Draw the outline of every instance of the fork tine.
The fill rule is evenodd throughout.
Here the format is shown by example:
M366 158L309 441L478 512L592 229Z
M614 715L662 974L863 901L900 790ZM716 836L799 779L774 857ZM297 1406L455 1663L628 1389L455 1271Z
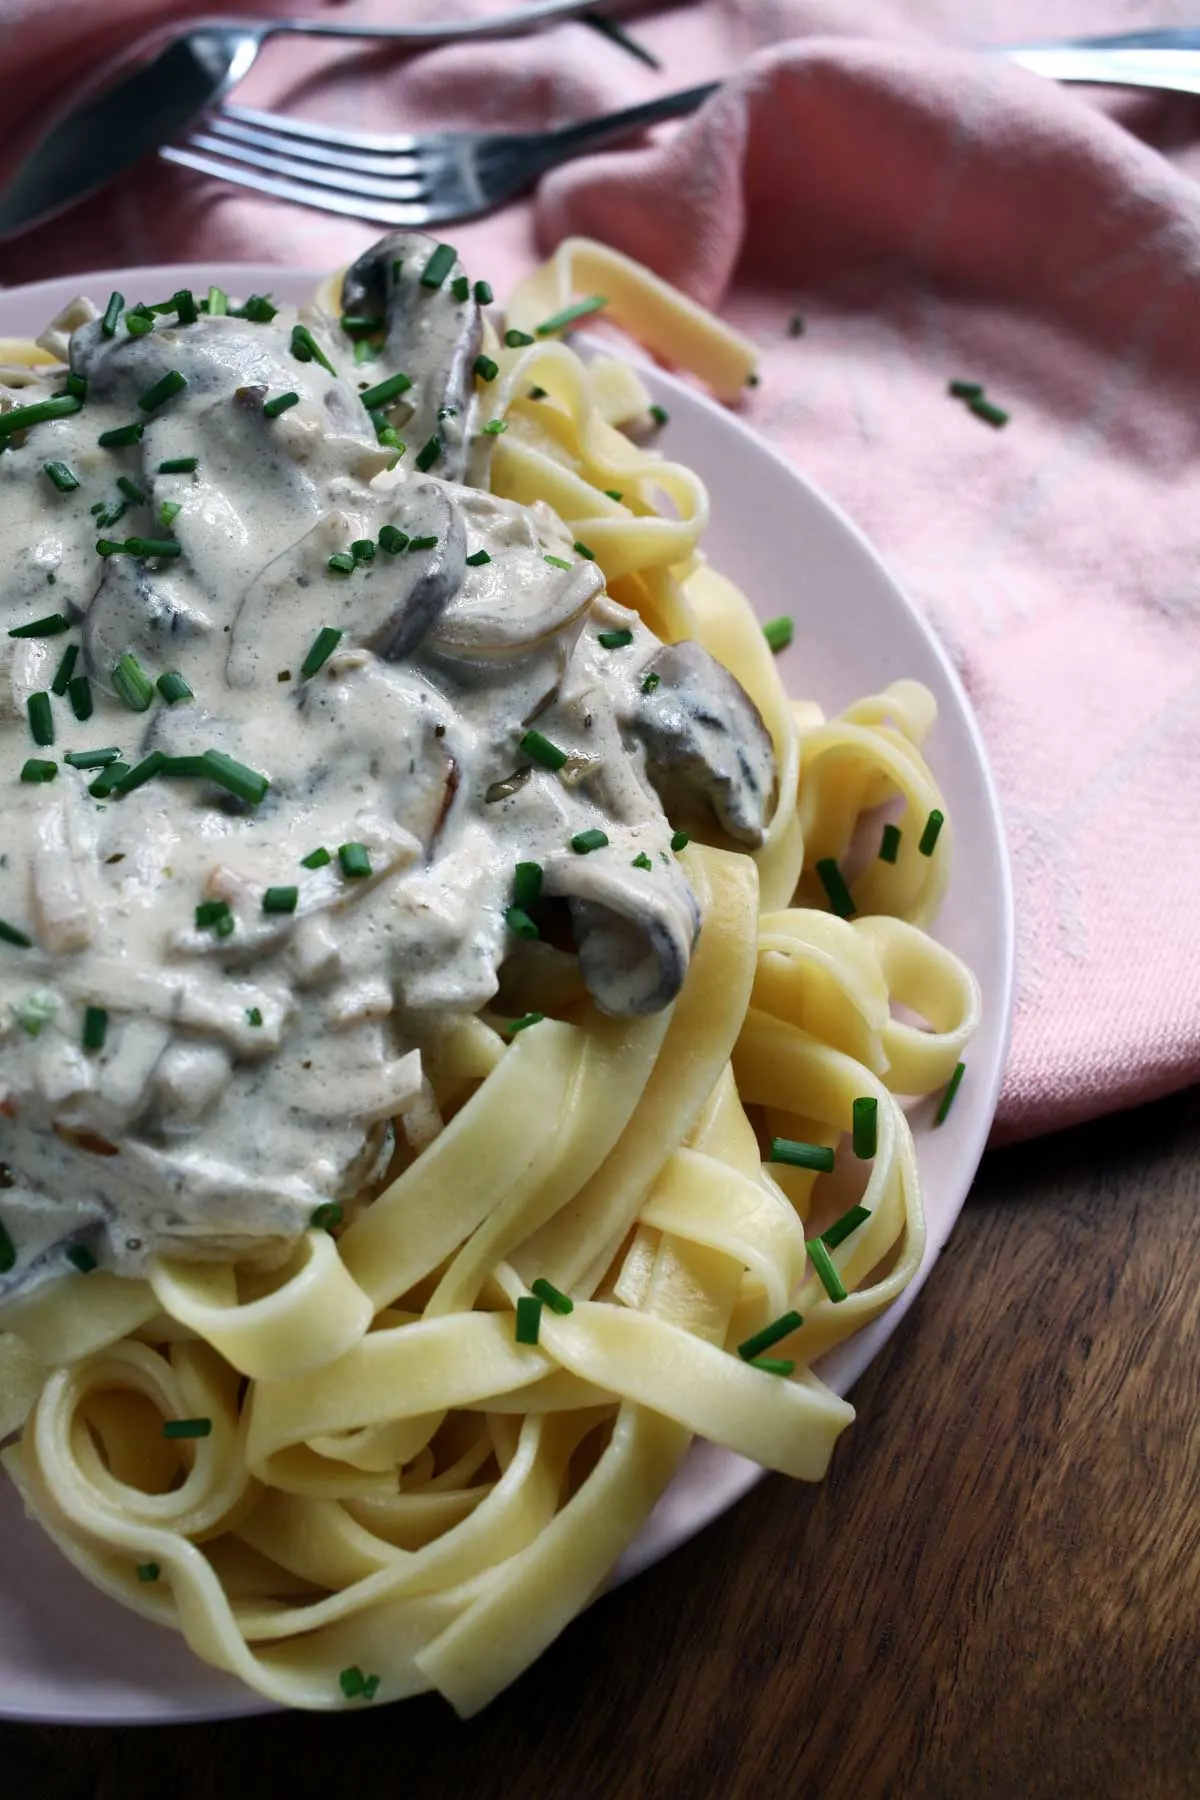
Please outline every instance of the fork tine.
M243 125L240 121L227 119L217 112L204 121L203 130L208 136L226 141L233 147L226 153L253 164L260 158L244 154L242 146L287 157L294 162L299 161L374 176L397 178L420 175L422 164L415 154L370 152L366 156L316 145L304 140L292 139L268 129ZM190 141L198 144L198 136L194 132Z
M165 160L270 196L325 211L400 227L419 227L462 214L438 212L423 202L399 203L319 188L305 181L283 179L199 153L183 146L164 146L158 153Z
M378 199L390 202L419 201L427 196L429 184L428 177L420 174L410 177L344 172L261 149L245 149L200 129L189 134L185 141L187 148L221 156L245 165L257 173L262 171L311 184L318 188L358 196L360 200Z
M224 117L239 124L268 130L314 144L341 147L353 150L408 154L417 153L425 143L437 140L404 133L375 133L364 131L343 130L324 124L308 123L270 112L246 108L227 102L220 110Z

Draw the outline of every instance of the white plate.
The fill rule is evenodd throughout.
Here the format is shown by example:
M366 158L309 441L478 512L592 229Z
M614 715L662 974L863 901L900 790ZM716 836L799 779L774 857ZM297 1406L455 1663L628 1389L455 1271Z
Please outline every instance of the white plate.
M954 817L957 862L936 934L974 967L983 990L983 1026L968 1052L970 1070L945 1126L933 1132L917 1122L917 1150L928 1218L929 1242L921 1274L889 1312L829 1356L821 1374L844 1394L895 1330L944 1243L967 1194L992 1121L1004 1066L1012 998L1014 939L1011 882L1000 811L982 740L964 690L938 642L858 531L834 505L731 415L656 370L646 380L672 415L663 442L707 482L712 500L712 523L704 545L714 564L745 588L763 619L791 612L798 621L797 640L781 661L790 691L817 699L828 713L902 675L920 679L935 692L941 715L927 750ZM5 1480L0 1491L0 1540L6 1545L0 1589L0 1716L67 1722L164 1722L266 1711L258 1696L195 1660L177 1636L142 1621L92 1590L31 1523ZM102 303L114 287L133 299L217 282L235 294L268 291L294 302L311 295L319 275L259 266L195 265L78 276L0 293L0 336L35 335L72 296L83 291ZM617 1571L621 1579L647 1567L729 1507L762 1473L755 1465L707 1445L697 1445Z

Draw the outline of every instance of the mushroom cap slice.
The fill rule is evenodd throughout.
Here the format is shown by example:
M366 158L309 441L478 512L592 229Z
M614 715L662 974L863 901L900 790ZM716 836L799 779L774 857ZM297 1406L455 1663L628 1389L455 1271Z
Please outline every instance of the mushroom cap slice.
M627 843L619 850L584 856L564 854L551 858L545 866L543 892L569 900L582 978L601 1011L614 1016L638 1016L658 1012L674 1000L682 985L700 926L698 903L682 870L674 861L645 872L632 867Z

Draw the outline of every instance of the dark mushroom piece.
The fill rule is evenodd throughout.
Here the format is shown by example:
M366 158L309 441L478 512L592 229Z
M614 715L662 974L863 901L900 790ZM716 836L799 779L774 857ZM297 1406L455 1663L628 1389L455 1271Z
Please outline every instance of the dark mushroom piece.
M613 1016L639 1016L657 1012L674 1000L682 985L700 924L698 905L684 874L673 862L644 873L631 867L626 851L604 850L588 856L555 856L544 867L544 893L568 899L582 978L601 1011Z
M84 661L88 674L109 693L113 692L112 671L122 656L131 652L146 669L175 667L184 643L211 636L216 628L211 618L187 598L184 586L165 569L151 571L145 562L128 554L105 558L102 564L103 573L85 613L82 630Z
M647 774L669 816L677 823L702 819L707 811L733 840L755 849L762 843L776 793L776 769L772 744L761 714L739 682L698 643L687 641L662 647L637 673L635 690L621 724L644 748ZM644 692L645 677L653 673L659 680L649 693Z
M483 341L480 309L473 297L455 299L454 282L465 277L457 258L436 287L423 284L422 277L439 246L438 240L421 233L400 231L382 238L350 266L343 279L342 302L344 313L385 319L387 335L381 356L371 366L376 386L387 374L403 372L413 384L396 403L396 416L413 455L437 437L441 449L430 470L445 479L460 480L466 465L467 417L473 391L473 366Z
M471 578L438 618L424 645L429 653L485 671L537 649L559 637L572 646L588 615L592 602L603 589L603 575L594 563L582 562L562 571L548 564L539 548L511 547L471 573Z

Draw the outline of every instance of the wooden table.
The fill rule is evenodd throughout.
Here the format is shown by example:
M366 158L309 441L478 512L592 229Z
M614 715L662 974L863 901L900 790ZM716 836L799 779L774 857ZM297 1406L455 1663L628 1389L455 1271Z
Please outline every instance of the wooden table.
M0 1728L0 1794L7 1800L223 1800L394 1795L400 1800L891 1800L1197 1800L1200 1776L1200 1103L1186 1096L1058 1138L991 1156L926 1292L854 1394L858 1415L824 1488L804 1490L773 1477L696 1540L579 1620L534 1670L481 1717L462 1725L434 1699L351 1718L291 1716L171 1730Z

